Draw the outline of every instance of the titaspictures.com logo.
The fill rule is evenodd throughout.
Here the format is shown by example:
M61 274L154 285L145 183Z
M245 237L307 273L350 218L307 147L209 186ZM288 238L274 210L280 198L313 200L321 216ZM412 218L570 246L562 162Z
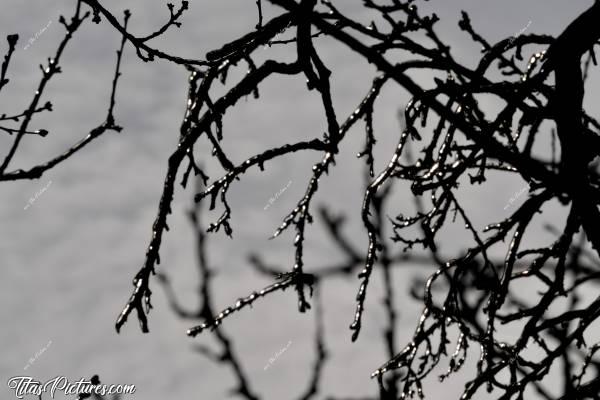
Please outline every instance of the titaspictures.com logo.
M63 392L65 395L94 394L102 396L114 394L133 394L136 390L135 385L110 384L112 385L101 384L97 376L94 376L90 379L81 378L79 381L71 382L64 376L58 376L45 382L38 381L29 376L17 376L9 379L7 383L9 388L14 390L16 398L22 399L27 395L41 396L44 393L49 393L50 397L54 399L57 392Z

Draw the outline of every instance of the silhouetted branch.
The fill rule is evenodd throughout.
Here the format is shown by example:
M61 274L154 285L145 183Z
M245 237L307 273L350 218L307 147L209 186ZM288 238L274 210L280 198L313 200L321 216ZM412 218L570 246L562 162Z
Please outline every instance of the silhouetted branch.
M46 102L44 106L38 106L42 95L47 84L54 75L62 71L58 64L61 56L67 44L81 24L89 15L88 13L80 16L79 7L69 23L61 16L60 20L67 32L58 49L54 58L49 59L47 68L43 69L43 75L31 104L25 112L7 118L16 121L22 120L19 130L13 130L16 134L15 139L0 168L0 181L7 181L25 179L38 179L48 170L67 159L98 137L109 130L120 132L122 128L115 124L113 113L115 105L115 98L120 70L121 62L125 41L123 40L117 54L117 59L110 98L110 102L105 122L92 130L82 139L62 154L42 164L37 165L27 170L19 169L6 172L8 165L15 154L22 139L25 134L35 134L44 137L49 133L44 129L28 133L27 129L34 114L47 110L52 112L52 103ZM129 13L125 12L124 23L126 27L129 17Z
M465 366L470 358L478 360L461 398L469 400L483 390L496 391L499 399L523 398L529 389L546 398L554 398L547 386L550 370L556 365L563 380L561 398L594 398L600 385L596 343L588 344L591 326L600 316L600 297L589 299L581 294L600 279L600 178L598 170L600 123L582 107L592 61L596 65L594 47L600 40L600 2L596 1L558 36L529 33L490 42L463 11L457 26L482 51L475 63L465 63L454 56L449 43L435 31L439 16L420 12L417 0L364 1L362 6L377 18L368 26L347 15L330 1L302 0L257 0L258 22L239 37L208 52L203 60L182 58L150 46L149 42L180 23L189 2L183 1L178 9L168 3L169 19L151 34L137 36L128 31L128 11L122 24L97 0L79 0L70 23L60 17L67 33L46 67L31 103L25 111L1 115L1 131L15 138L0 167L0 180L33 179L71 156L107 130L121 130L114 122L115 96L125 41L131 43L142 61L159 58L185 67L190 72L185 115L180 126L178 143L168 159L162 193L143 265L134 278L134 290L115 323L118 332L135 309L143 333L148 331L148 313L151 307L151 285L173 200L178 172L183 174L181 184L184 188L192 173L205 183L195 196L196 208L190 216L196 230L201 281L199 309L190 311L180 306L166 276L159 275L171 307L182 317L201 320L187 332L191 337L211 328L221 345L220 353L199 346L199 350L215 361L228 363L237 378L236 393L248 399L256 399L228 337L218 328L224 319L260 298L293 286L301 313L312 308L304 290L328 278L360 271L351 336L355 342L360 332L372 270L380 268L384 280L383 293L386 324L384 339L389 360L372 374L379 382L379 399L424 396L424 380L447 358L449 364L439 376L442 381ZM199 219L201 203L208 199L211 211L220 203L224 210L207 228L208 233L222 231L232 237L234 211L227 196L230 187L253 167L264 170L270 161L306 150L318 153L319 159L312 167L304 193L273 233L273 239L293 226L295 256L289 267L269 266L256 254L249 259L255 269L271 277L272 283L216 313L210 301L210 277ZM47 136L49 130L28 128L35 114L52 110L52 103L40 104L46 85L60 71L59 59L76 30L91 14L94 22L106 21L122 35L106 121L60 156L27 170L7 170L23 138ZM300 78L317 97L326 133L310 132L301 140L264 149L240 162L229 154L223 120L246 95L258 98L262 82L282 76ZM368 178L360 214L368 242L364 249L356 248L342 230L343 218L334 210L321 208L318 215L333 245L343 252L342 262L312 266L305 274L308 230L320 186L331 172L353 126L364 118L365 142L357 157L365 157ZM351 114L341 120L336 109L335 70L323 57L318 38L325 38L373 66L371 87ZM436 268L424 285L424 297L414 284L411 292L424 306L411 341L404 348L396 348L396 288L392 283L393 272L406 261L423 263ZM462 196L464 186L494 187L488 181L491 174L509 175L528 185L524 202L482 228ZM402 128L385 166L376 175L376 141L383 136L375 123L378 95L388 86L398 86L412 97L402 112ZM316 298L316 356L314 373L302 398L316 397L326 356L321 305ZM565 214L551 231L556 240L531 248L528 240L539 221L538 215L555 205ZM193 146L204 136L221 171L212 181L198 165ZM0 72L0 91L8 83L7 75L18 37L11 34ZM414 205L408 212L404 203L385 202L398 184L406 184ZM452 249L440 252L442 232L456 226L465 230ZM296 59L283 61L268 49L271 44L290 45ZM479 101L489 95L500 105L496 113ZM517 282L542 288L522 297ZM266 6L282 13L263 22ZM414 72L429 73L421 85L413 78ZM244 72L236 82L227 81L233 70ZM499 250L507 254L501 262L490 256ZM504 333L509 325L518 335L507 339ZM91 12L81 13L82 4L91 7ZM18 128L7 126L10 121L20 123ZM536 357L526 350L535 345ZM394 233L386 239L388 225Z

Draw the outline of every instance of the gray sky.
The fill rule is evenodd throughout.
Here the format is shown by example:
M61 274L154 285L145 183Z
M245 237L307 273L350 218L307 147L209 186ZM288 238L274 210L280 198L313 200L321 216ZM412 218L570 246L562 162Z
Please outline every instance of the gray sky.
M0 263L3 273L0 282L0 377L3 382L24 372L41 380L64 374L73 380L98 373L104 382L136 384L138 392L130 398L149 400L172 398L222 399L233 381L229 371L190 351L193 342L211 344L210 334L192 340L184 335L191 322L179 320L168 308L163 291L153 284L153 310L149 316L151 334L142 335L133 314L120 336L114 332L114 320L131 291L131 279L142 264L161 190L168 157L175 147L186 100L187 71L165 62L143 63L127 45L117 99L116 120L125 129L119 134L110 132L66 162L35 181L0 184ZM289 268L293 260L291 232L274 241L267 240L283 216L292 209L304 190L315 154L297 155L269 164L265 173L251 172L231 189L234 241L219 234L210 237L210 263L219 268L215 305L220 308L270 282L252 271L245 258L250 251L261 253L267 261ZM36 120L32 127L49 129L48 138L26 138L12 166L23 169L60 152L104 120L119 37L107 24L85 24L69 47L62 63L63 73L52 81L43 100L52 100L55 111ZM231 334L255 390L267 399L291 399L303 390L313 361L312 340L314 318L295 312L296 297L292 291L277 294L225 322L225 331ZM386 360L382 338L381 282L376 272L369 295L360 341L351 345L349 329L358 282L354 277L333 280L325 285L327 343L332 357L325 369L321 394L354 396L374 394L377 387L368 374ZM259 100L244 100L225 121L226 149L238 163L269 145L320 135L325 124L314 94L306 92L301 79L282 79L265 83ZM438 27L457 58L473 64L478 50L457 26L461 8L470 12L475 27L493 40L514 35L526 28L527 32L557 34L592 1L526 0L433 0L422 5L442 17ZM21 38L7 76L12 80L0 95L1 112L20 111L28 103L40 76L38 65L51 55L63 32L57 16L70 14L74 1L4 0L0 17L2 37L17 32ZM201 58L207 51L246 32L257 22L254 0L192 1L181 28L170 32L155 45L184 57ZM192 233L184 214L194 192L178 189L161 253L161 269L168 273L186 305L194 307L197 282ZM363 134L360 126L346 144L347 149L314 203L324 203L351 214L350 225L353 241L364 250L367 238L359 229L359 216L362 162L353 157L362 146ZM352 112L369 86L374 72L337 44L319 40L320 52L334 73L334 102L340 116ZM403 90L390 87L377 102L378 169L388 160L397 139L396 111L409 99ZM499 178L493 184L468 195L475 219L482 225L503 216L506 203L524 184ZM112 1L111 10L132 9L131 29L139 35L153 31L168 15L163 1ZM307 242L307 268L340 256L315 225L313 239ZM403 293L396 302L400 310L398 346L406 344L421 310ZM458 375L441 388L434 384L428 393L433 399L459 394L463 383ZM397 287L408 289L412 276L425 276L429 270L408 265L395 275ZM361 1L337 1L361 19ZM292 342L288 349L265 371L268 359ZM50 342L49 346L25 372L28 360ZM266 211L269 198L288 185L286 189ZM45 30L24 50L29 39L46 26ZM6 149L10 141L0 136L0 148ZM209 175L214 179L219 175L209 162ZM13 398L6 385L1 398ZM25 211L29 199L44 189ZM7 44L3 37L1 47L3 56Z

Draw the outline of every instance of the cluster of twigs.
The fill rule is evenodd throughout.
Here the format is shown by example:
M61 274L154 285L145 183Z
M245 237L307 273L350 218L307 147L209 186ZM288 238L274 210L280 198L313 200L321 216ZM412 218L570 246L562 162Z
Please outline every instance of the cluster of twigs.
M49 82L53 77L62 72L60 64L61 57L77 31L86 20L90 17L91 13L82 11L82 2L78 1L73 15L68 22L64 16L59 17L59 22L65 29L65 35L59 44L54 55L48 59L46 65L40 65L41 77L31 101L22 112L14 113L8 115L4 113L0 116L0 129L10 135L14 135L14 139L0 165L0 181L9 181L40 178L44 173L72 156L107 131L120 132L122 128L115 123L113 112L115 105L115 99L125 38L122 41L120 47L117 51L117 59L108 110L104 122L94 128L82 139L74 144L63 153L49 160L27 168L10 169L10 164L18 150L23 140L31 140L27 137L35 136L52 138L52 133L45 129L30 130L30 126L34 117L43 112L51 112L53 109L51 101L46 101L42 106L42 99ZM0 75L0 91L9 83L7 72L19 38L16 34L7 36L9 48L2 64ZM124 12L124 27L126 28L130 13ZM12 123L17 126L11 127Z
M190 311L183 307L177 299L176 293L166 274L162 273L158 274L159 281L165 290L170 306L179 317L191 320L212 320L216 313L212 303L213 279L216 274L216 270L209 267L206 229L201 222L202 211L200 203L196 203L193 209L188 212L188 216L193 228L195 237L197 257L197 265L200 281L198 292L200 306L195 311ZM194 348L215 363L222 364L229 366L236 380L237 386L230 392L248 400L257 400L261 398L251 387L251 383L243 366L242 360L236 354L232 340L219 325L218 319L212 329L221 349L216 351L207 346L199 345ZM315 351L317 356L311 378L306 389L298 398L302 400L307 400L313 397L317 392L320 379L322 375L321 370L327 356L325 349L322 306L319 300L318 289L315 293L316 306L315 311L316 324L315 337ZM223 311L218 318L224 318L230 311ZM201 188L202 184L198 178L197 188ZM238 303L242 304L244 300L240 299Z
M425 285L424 308L411 342L399 352L393 344L394 310L389 311L388 349L392 358L372 374L379 379L382 398L423 396L423 382L447 354L452 332L458 336L445 378L465 365L469 349L479 351L474 376L465 386L463 398L468 400L483 388L502 399L521 398L533 388L544 398L556 398L543 382L552 367L563 369L562 399L595 397L600 390L598 363L593 357L599 347L589 330L600 314L600 297L586 300L586 288L598 280L600 243L600 183L597 160L600 150L600 123L582 107L585 85L591 63L596 65L594 46L600 38L600 3L596 2L556 37L527 33L492 43L479 34L465 12L457 25L483 50L474 69L454 58L449 45L436 33L437 15L422 15L415 0L362 1L379 19L367 25L347 16L328 0L268 0L282 14L264 21L264 3L256 1L259 21L251 32L206 54L203 60L188 60L152 47L149 42L178 24L189 4L183 1L178 9L169 4L170 19L154 33L139 38L127 31L127 12L123 24L96 0L79 0L71 23L61 20L68 31L54 58L50 59L33 101L24 113L1 119L22 121L19 128L2 129L16 134L14 144L0 167L0 180L36 178L107 130L117 130L112 113L119 68L117 64L107 121L60 157L28 170L5 171L21 140L28 134L47 135L46 130L27 131L32 115L52 108L38 105L46 82L57 72L60 55L73 33L90 14L95 22L105 20L124 36L118 60L127 41L145 62L160 58L183 66L190 71L188 98L177 147L169 158L163 191L144 264L134 279L134 291L116 322L117 332L135 309L143 332L148 332L147 314L151 306L150 280L160 259L159 252L179 173L185 188L192 171L206 183L196 196L196 202L208 201L211 211L220 203L224 211L206 230L233 235L232 211L227 199L229 188L251 168L267 169L270 160L306 150L321 153L303 195L272 236L293 228L295 257L289 268L278 273L272 285L248 295L217 314L209 300L209 275L205 261L201 260L203 307L189 315L203 322L187 331L192 337L211 327L225 349L218 358L231 364L240 382L237 393L254 398L219 326L229 316L267 295L293 287L301 313L311 308L307 295L330 270L315 274L304 273L305 232L312 219L320 182L326 179L350 129L362 119L365 125L365 147L358 157L364 157L372 179L365 189L361 217L368 239L364 253L337 239L352 261L341 270L352 271L354 265L361 264L355 314L350 327L354 341L360 333L369 281L376 266L386 273L396 259L382 234L384 222L392 224L396 246L408 252L419 246L428 250L437 269ZM294 75L306 80L308 90L318 93L327 127L324 135L268 149L243 161L233 160L224 150L223 116L234 109L239 100L251 94L258 98L260 83L281 75ZM372 86L351 114L341 119L335 111L330 70L319 53L317 40L325 35L375 66ZM527 200L507 217L478 230L457 192L466 185L488 185L490 174L516 175L530 186ZM376 173L373 152L378 133L373 129L373 115L382 86L397 84L413 97L404 111L405 126L386 166ZM530 248L527 237L537 223L537 214L558 203L566 216L555 241L541 248ZM414 215L400 214L390 222L381 218L381 204L390 186L407 180L418 208ZM452 260L438 251L440 231L459 222L473 239L464 242ZM216 180L206 176L194 158L194 147L199 139L207 140L224 174ZM271 58L256 64L257 51L275 43L296 47L297 58L290 63ZM478 104L482 95L492 96L503 105L495 114ZM9 35L9 50L1 69L0 88L4 87L6 70L17 40ZM432 78L428 87L419 86L412 76L417 71L430 71ZM522 280L541 290L525 298L515 290ZM509 239L504 262L494 262L488 253L501 247ZM336 233L337 222L326 212L318 216ZM232 82L230 71L238 67L248 70L240 80ZM386 296L391 305L393 291L387 274ZM499 333L518 331L512 341ZM211 98L220 84L226 94ZM86 14L79 11L84 4L92 10ZM389 373L394 378L384 382L383 376ZM549 132L547 121L557 127ZM416 226L421 233L411 236Z

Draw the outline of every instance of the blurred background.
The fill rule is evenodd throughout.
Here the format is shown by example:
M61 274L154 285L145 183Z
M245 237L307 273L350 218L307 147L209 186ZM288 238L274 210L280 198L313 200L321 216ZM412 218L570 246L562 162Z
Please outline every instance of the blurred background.
M183 67L160 60L144 64L126 44L114 115L123 132L109 132L38 180L0 183L0 327L0 378L4 383L13 376L30 375L43 382L60 374L74 380L98 373L103 383L136 384L136 393L126 398L153 400L169 398L225 399L235 382L230 370L193 351L194 344L212 345L211 334L189 339L184 332L195 323L179 319L168 306L163 290L152 280L154 310L149 315L150 334L141 334L134 314L119 335L114 330L114 321L131 293L131 280L142 264L162 188L168 157L176 146L186 101L188 73ZM229 192L232 213L233 240L220 232L207 238L209 264L217 270L213 303L218 310L272 282L251 267L247 257L254 252L270 265L289 270L293 264L292 229L275 240L267 239L302 196L319 155L296 153L267 164L264 172L250 171ZM104 120L120 35L104 21L98 25L87 21L62 56L62 72L52 80L42 101L52 100L55 111L37 116L31 128L49 130L47 138L26 137L10 169L27 168L59 154ZM266 399L294 399L305 389L315 356L313 349L314 316L297 312L295 291L279 292L226 320L224 330L230 334L255 393ZM385 325L380 276L376 271L370 287L361 335L355 344L349 340L358 280L354 274L329 280L320 288L325 310L325 340L330 356L324 370L319 398L375 396L378 385L368 375L387 359L382 333ZM260 88L261 98L242 101L224 119L224 148L236 164L270 146L321 136L326 127L318 96L307 90L301 77L269 79ZM436 13L442 21L436 26L457 59L472 67L481 51L457 25L461 10L469 11L475 28L492 42L524 32L557 35L592 1L528 0L433 0L419 3L422 10ZM6 35L18 32L20 39L8 72L9 83L0 96L0 113L21 112L29 103L41 76L39 65L52 56L65 31L58 16L71 17L75 0L2 0L1 27L1 54L7 50ZM182 57L197 58L253 29L258 17L254 0L203 1L193 0L180 29L171 29L151 45ZM364 144L363 124L359 122L349 134L335 168L323 181L312 206L324 205L348 217L345 232L363 253L368 243L359 218L364 184L364 161L354 157ZM185 190L178 186L162 248L160 270L169 276L183 305L193 310L198 304L194 233L185 214L192 204L193 184ZM319 52L333 73L333 99L340 119L352 112L367 91L376 71L345 48L327 39L316 39ZM522 180L499 175L481 187L466 188L461 193L478 228L501 219L527 197ZM386 166L401 131L397 113L410 98L402 89L389 84L377 100L375 113L376 171ZM394 269L400 349L409 341L422 307L407 294L415 278L427 278L433 267L408 262ZM131 10L130 30L140 37L156 30L169 16L163 0L103 2L118 17L126 7ZM329 239L318 220L308 229L305 251L307 272L343 260L343 256ZM425 393L432 399L457 398L463 388L465 373L454 376L441 386L434 378ZM222 176L202 138L196 152L211 181ZM340 9L368 24L371 17L357 0L334 1ZM407 194L396 191L387 213L391 216L414 209ZM449 231L441 251L451 255L463 248L462 235ZM267 56L290 60L296 52L294 46L274 46L263 50ZM0 147L4 155L13 138L0 134ZM550 236L541 229L530 240L547 241ZM265 4L265 19L281 12ZM202 217L206 222L218 219L220 209ZM12 399L15 393L4 385L1 398ZM547 221L562 217L559 210L544 214ZM420 83L432 84L432 76L416 75ZM599 99L586 96L587 105Z

